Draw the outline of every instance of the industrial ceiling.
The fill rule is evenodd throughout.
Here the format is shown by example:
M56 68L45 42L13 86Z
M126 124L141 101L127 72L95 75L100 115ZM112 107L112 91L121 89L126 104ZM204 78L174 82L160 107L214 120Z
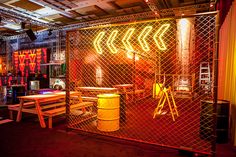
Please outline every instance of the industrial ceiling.
M34 31L40 31L50 29L65 29L84 24L94 22L98 23L109 22L109 23L122 21L155 18L171 17L202 12L210 11L214 10L216 1L214 0L0 0L0 37L8 37L24 33L26 30L31 28Z

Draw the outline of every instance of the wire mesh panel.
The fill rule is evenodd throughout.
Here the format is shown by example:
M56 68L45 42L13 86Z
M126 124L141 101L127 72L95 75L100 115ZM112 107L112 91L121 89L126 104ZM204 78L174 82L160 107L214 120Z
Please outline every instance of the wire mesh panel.
M108 25L77 30L68 32L67 37L67 57L69 57L69 91L80 91L82 94L82 100L94 102L92 106L86 106L80 110L69 110L68 127L89 132L164 146L180 149L185 149L210 155L212 146L211 143L213 128L212 113L213 115L213 105L205 103L212 98L213 66L213 56L215 40L215 16L207 15L189 18L175 19L166 19L115 25Z

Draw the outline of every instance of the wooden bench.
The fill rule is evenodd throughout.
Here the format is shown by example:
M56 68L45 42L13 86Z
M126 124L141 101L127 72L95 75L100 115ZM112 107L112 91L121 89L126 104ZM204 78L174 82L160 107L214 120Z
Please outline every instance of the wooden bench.
M44 117L48 117L48 124L49 128L52 128L52 117L66 113L66 112L65 91L64 93L60 93L45 95L35 95L23 96L19 97L21 103L19 104L9 106L9 110L11 113L11 117L13 120L12 111L18 111L18 113L16 121L19 122L21 119L21 114L24 112L38 115L39 121L42 128L46 128ZM80 109L84 112L85 112L87 107L89 107L92 109L93 105L94 107L94 102L83 102L80 92L72 92L74 91L70 92L70 111Z
M66 112L66 108L65 106L61 106L61 107L48 110L44 111L43 110L43 115L46 116L48 116L49 120L48 118L48 127L51 128L52 128L52 117L63 114ZM70 106L70 110L81 109L85 109L87 107L91 107L93 106L93 102L79 102L81 103L74 104Z
M18 111L19 109L20 104L16 104L12 105L8 105L9 115L11 117L9 118L13 120L14 119L13 116L13 111ZM35 105L35 102L25 102L24 105L24 107L31 107Z
M32 109L35 108L35 102L33 101L31 102L25 102L24 104L24 108L22 110L23 112L27 111L31 113L37 113ZM66 104L65 103L65 102L54 103L56 102L54 101L52 101L50 102L54 104L50 104L44 103L41 107L42 110L45 109L56 107L58 107ZM10 118L11 119L13 120L14 119L13 116L13 111L18 111L19 109L20 104L16 104L12 105L8 105L8 107Z
M65 114L66 110L66 102L56 102L58 103L46 104L42 105L41 107L43 116L49 117L48 118L48 127L51 128L52 128L52 118L55 116L62 115L60 114ZM75 104L74 104L70 106L70 109L73 110L77 109L81 109L85 110L85 108L94 106L94 102L80 102ZM24 107L22 110L22 112L32 113L33 114L37 114L35 107L35 102L26 102L25 104L24 102ZM19 104L14 104L16 105L10 105L9 104L8 109L10 113L10 118L13 119L13 111L18 111L19 109Z
M96 97L91 97L93 96L90 97L82 96L82 100L84 101L88 101L97 102L98 100L98 98Z

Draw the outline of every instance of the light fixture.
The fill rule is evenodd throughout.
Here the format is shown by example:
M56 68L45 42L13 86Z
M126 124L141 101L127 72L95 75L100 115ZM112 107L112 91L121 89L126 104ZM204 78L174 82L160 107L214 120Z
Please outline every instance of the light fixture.
M52 34L52 30L50 28L48 31L48 36L51 36Z
M33 41L37 39L37 38L32 29L31 28L27 30L26 29L26 33L32 42Z
M21 29L25 29L25 27L26 23L25 22L21 22Z
M21 29L20 25L15 23L6 23L2 26L5 28L7 28L13 30L17 30Z
M213 3L210 3L210 4L211 9L214 5Z

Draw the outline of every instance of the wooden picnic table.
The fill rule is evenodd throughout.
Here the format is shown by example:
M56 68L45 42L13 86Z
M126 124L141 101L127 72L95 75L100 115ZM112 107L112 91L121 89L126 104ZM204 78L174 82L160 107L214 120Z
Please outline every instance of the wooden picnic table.
M44 128L46 127L45 122L43 117L44 113L43 114L41 104L44 103L55 101L65 100L66 95L66 93L64 92L61 92L57 93L49 94L39 95L35 95L19 96L20 102L17 117L16 121L18 122L21 121L22 114L22 110L24 112L30 113L37 114L39 119L40 125L43 129ZM24 110L24 104L26 104L30 102L34 102L35 108L26 109L28 108L25 108ZM72 91L71 93L70 91L70 96L78 96L78 99L81 100L81 94L80 92L76 92ZM59 103L57 102L54 106L57 104L60 105L62 105L62 103ZM65 101L63 103L63 105L65 105Z

